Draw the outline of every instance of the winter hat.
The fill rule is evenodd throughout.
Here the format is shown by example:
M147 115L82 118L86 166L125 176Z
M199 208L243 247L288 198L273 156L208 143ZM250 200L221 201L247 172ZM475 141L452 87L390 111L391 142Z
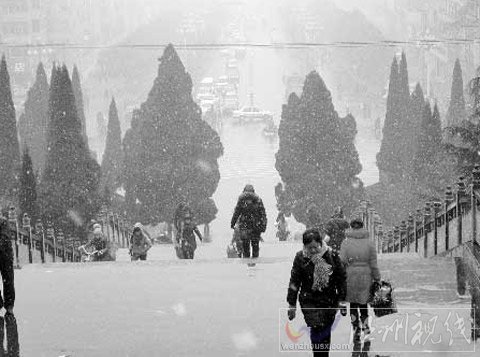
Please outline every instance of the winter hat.
M350 225L351 228L363 228L364 226L363 220L361 218L357 217L356 217L351 220Z
M134 229L137 228L143 229L143 225L139 222L137 222L136 224L135 222Z
M255 192L253 185L249 184L247 184L244 188L243 192L245 193L246 192L256 193Z
M340 206L336 208L333 216L331 217L336 218L342 218L344 216L342 206L341 208Z
M93 227L93 233L96 234L102 234L102 230L101 225L97 223L97 225L96 223Z

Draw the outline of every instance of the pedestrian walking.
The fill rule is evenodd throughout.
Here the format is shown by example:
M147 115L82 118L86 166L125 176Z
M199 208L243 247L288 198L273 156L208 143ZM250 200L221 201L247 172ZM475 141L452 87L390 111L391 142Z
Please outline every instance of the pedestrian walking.
M196 240L196 235L202 242L203 238L194 220L193 212L186 203L180 203L177 207L174 218L174 224L176 229L175 246L177 257L181 259L194 259L194 254L197 247Z
M14 274L14 256L12 244L11 230L5 217L0 216L0 273L3 283L3 291L0 291L0 311L3 307L8 314L13 314L15 299Z
M348 221L346 220L341 207L338 207L335 211L330 220L326 223L325 228L326 234L330 237L329 246L334 250L338 252L340 251L341 245L345 237L345 232L350 226Z
M367 304L369 300L372 284L379 283L381 278L377 263L377 255L374 243L370 241L368 231L364 229L363 220L356 218L350 222L351 229L346 231L346 238L341 245L340 254L340 258L346 267L347 281L347 288L346 301L350 303L350 314L354 337L354 352L359 352L361 332L368 336L370 332L368 320L368 308Z
M92 261L112 261L116 260L114 248L107 238L103 234L101 225L96 222L93 226L93 235L89 242L79 247L79 250L83 253L88 255L89 254L88 250L94 248L94 254L92 254Z
M234 229L237 223L240 231L240 238L242 242L243 257L248 258L252 257L256 259L259 255L259 243L261 239L261 234L266 231L267 219L263 202L260 197L256 194L253 185L247 184L238 199L231 222L231 228Z
M147 252L153 245L149 235L143 228L142 223L136 223L133 230L132 235L130 239L130 249L131 261L143 260L147 260Z
M338 254L327 247L323 241L324 234L316 228L306 229L303 235L303 249L297 253L294 259L287 296L287 301L289 305L288 314L289 321L296 317L296 304L298 299L306 324L310 329L310 335L314 356L329 356L332 328L338 307L342 305L346 292L346 280L345 271Z

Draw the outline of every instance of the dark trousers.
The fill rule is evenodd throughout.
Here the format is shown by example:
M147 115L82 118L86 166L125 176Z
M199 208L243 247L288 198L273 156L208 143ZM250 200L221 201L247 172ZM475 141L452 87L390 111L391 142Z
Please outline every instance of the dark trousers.
M350 314L353 328L354 327L360 327L360 321L363 325L368 318L368 305L366 304L350 303Z
M259 254L259 245L260 235L254 232L247 230L242 230L241 233L241 238L243 250L243 258L250 258L250 253L252 250L252 258L258 258ZM250 249L250 245L251 247L253 249Z
M353 329L353 348L352 357L360 357L367 356L367 353L370 349L370 340L366 338L362 342L361 337L361 327L365 328L368 318L368 308L367 304L350 303L350 311L351 321Z
M147 258L147 253L143 253L145 254L132 254L131 259L131 261L135 261L140 260L145 261Z
M17 323L14 315L10 314L6 314L4 318L0 316L0 357L16 357L20 356L20 351L19 347ZM6 350L4 350L4 338L6 334Z
M310 337L312 346L313 356L316 357L321 357L319 356L327 357L329 356L331 336L331 326L332 326L331 322L329 326L321 327L312 327L310 330Z
M3 299L0 291L0 308L4 306L7 308L14 306L15 299L14 278L14 258L12 246L11 241L0 237L0 273L2 278L3 284Z

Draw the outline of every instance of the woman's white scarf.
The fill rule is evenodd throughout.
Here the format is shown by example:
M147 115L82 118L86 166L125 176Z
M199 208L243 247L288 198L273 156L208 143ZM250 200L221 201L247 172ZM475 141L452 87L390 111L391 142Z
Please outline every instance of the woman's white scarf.
M313 255L310 254L304 249L303 253L305 257L310 259L315 266L314 271L314 281L312 286L312 290L321 292L328 284L330 276L333 274L332 265L326 262L323 256L327 251L329 249L326 245L322 245L321 251Z

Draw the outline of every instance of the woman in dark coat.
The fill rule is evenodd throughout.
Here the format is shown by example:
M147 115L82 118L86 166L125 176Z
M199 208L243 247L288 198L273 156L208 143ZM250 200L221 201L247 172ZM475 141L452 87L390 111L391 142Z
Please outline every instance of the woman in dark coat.
M346 301L350 303L350 313L354 332L354 336L359 337L362 328L365 333L369 333L367 304L370 296L370 290L373 283L380 281L380 273L377 264L377 255L374 243L370 241L368 231L363 228L363 221L359 219L355 219L350 222L351 229L346 231L346 238L341 245L340 254L340 258L346 266L347 280L347 290Z
M346 287L346 280L345 271L338 255L322 243L323 234L316 228L305 230L303 237L303 250L296 254L293 264L287 297L287 301L289 305L288 316L290 320L295 319L297 296L299 301L305 321L310 330L310 335L313 348L314 356L328 356L330 348L331 329L334 322L339 303L345 299Z

